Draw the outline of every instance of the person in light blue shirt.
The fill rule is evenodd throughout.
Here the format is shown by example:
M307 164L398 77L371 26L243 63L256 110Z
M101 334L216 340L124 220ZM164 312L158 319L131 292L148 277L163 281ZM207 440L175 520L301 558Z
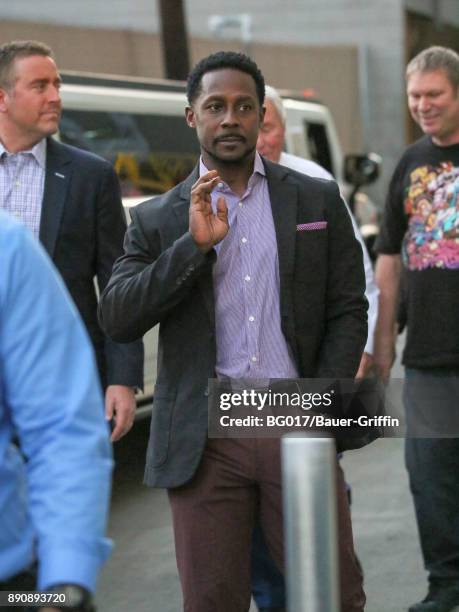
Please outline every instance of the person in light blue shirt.
M61 280L57 276L49 259L27 230L0 210L0 567L0 590L7 590L23 574L38 561L37 587L41 590L54 588L58 591L71 587L81 602L75 610L91 610L90 593L94 591L98 570L110 553L111 543L104 537L111 485L112 457L108 427L104 417L103 400L92 348L86 332Z

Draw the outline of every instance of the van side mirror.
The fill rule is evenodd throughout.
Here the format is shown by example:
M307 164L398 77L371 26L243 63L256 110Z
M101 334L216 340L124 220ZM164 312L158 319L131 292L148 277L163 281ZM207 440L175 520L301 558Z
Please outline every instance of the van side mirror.
M346 182L358 188L360 186L369 184L375 181L379 176L382 160L380 156L374 153L370 153L366 155L353 155L355 154L346 155L344 162L344 174Z

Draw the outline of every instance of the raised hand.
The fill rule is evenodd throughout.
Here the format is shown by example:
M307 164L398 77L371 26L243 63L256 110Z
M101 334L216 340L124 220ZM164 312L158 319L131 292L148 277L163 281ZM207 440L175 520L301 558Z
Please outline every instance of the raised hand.
M211 204L211 192L221 180L216 170L212 170L199 178L197 182L193 185L191 192L191 199L189 213L189 226L190 232L197 246L201 252L206 253L216 244L220 242L226 235L229 229L227 204L223 197L219 197L217 201L217 210L216 215L213 211Z

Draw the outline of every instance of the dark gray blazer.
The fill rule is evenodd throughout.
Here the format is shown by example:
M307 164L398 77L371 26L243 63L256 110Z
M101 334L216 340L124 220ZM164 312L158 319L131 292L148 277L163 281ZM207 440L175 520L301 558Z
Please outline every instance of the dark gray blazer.
M188 232L188 213L191 187L199 175L196 169L189 178L161 197L146 202L132 210L132 221L125 239L125 254L115 264L112 277L101 298L100 315L107 333L117 341L133 341L156 324L160 323L158 369L145 478L147 484L165 487L178 486L192 477L198 465L207 438L207 380L214 377L216 349L212 271L215 251L202 255ZM280 304L282 329L302 377L354 378L367 336L365 286L361 247L355 238L349 216L340 198L336 184L312 178L264 160L277 238L280 279ZM316 231L297 231L297 225L327 220L327 228Z
M45 184L39 234L40 240L62 276L85 323L94 346L102 384L116 384L143 387L143 345L141 340L130 344L119 344L114 342L103 333L97 318L97 297L94 281L96 277L99 291L104 289L110 277L114 261L123 253L123 242L126 226L117 177L111 165L101 158L85 151L59 143L52 139L47 140L47 150Z

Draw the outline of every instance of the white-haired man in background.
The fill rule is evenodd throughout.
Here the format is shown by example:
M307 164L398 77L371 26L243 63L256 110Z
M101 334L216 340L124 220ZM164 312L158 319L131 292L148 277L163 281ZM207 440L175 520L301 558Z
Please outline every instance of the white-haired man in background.
M283 150L284 146L286 129L286 112L281 98L277 91L271 86L265 86L265 98L264 103L265 111L264 120L259 132L257 147L258 152L271 161L275 162L310 176L327 180L334 180L333 176L320 165L312 161L287 153ZM260 528L256 527L254 534L252 553L252 592L260 612L285 612L285 591L283 577L269 557ZM366 296L369 302L368 319L368 337L357 375L359 379L371 374L373 364L373 337L376 323L378 307L378 289L375 283L371 261L355 220L349 209L356 237L361 243L363 252L366 283Z

